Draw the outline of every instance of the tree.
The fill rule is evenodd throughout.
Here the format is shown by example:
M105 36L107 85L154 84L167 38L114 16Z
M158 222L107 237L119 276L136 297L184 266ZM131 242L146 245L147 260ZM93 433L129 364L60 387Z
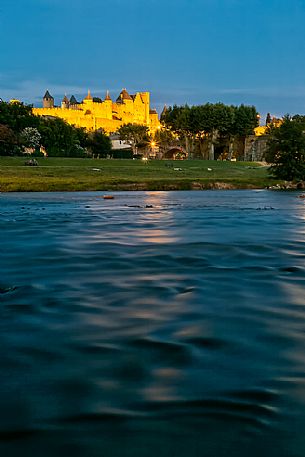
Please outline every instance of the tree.
M132 148L133 154L137 154L137 148L143 146L147 144L149 140L149 128L143 125L129 123L120 127L117 132L122 140L128 141Z
M17 143L17 138L15 134L11 128L6 125L0 124L0 156L14 155L17 151L18 148Z
M234 119L232 127L230 132L229 149L229 157L231 160L233 153L234 142L237 138L244 139L249 135L254 135L254 130L259 124L259 114L254 106L249 106L241 104L241 105L236 107L232 107L234 111Z
M28 105L24 105L23 103L19 102L7 103L2 101L0 104L0 124L6 125L12 129L15 133L19 133L26 127L37 127L39 123L39 118L32 113L32 106Z
M189 153L195 141L199 142L199 146L202 156L204 142L208 142L208 159L214 160L214 145L220 139L224 139L229 142L229 155L232 155L233 149L234 139L238 137L244 137L253 133L254 129L258 124L258 114L254 106L249 106L241 105L237 107L225 105L222 103L208 104L190 107L186 106L176 106L170 107L164 111L161 120L167 128L171 129L178 136L185 139L187 152Z
M172 145L176 145L177 143L177 136L173 134L174 133L170 130L165 128L161 128L156 131L154 136L153 139L158 146L163 149L165 149L171 146Z
M85 128L83 127L74 127L74 131L77 138L77 141L81 148L86 148L88 141L88 134Z
M249 106L241 104L241 105L235 108L234 118L233 131L234 134L242 137L254 134L254 130L259 124L259 114L254 106Z
M305 116L299 116L291 117L287 114L283 120L282 124L278 127L270 127L270 135L266 157L267 162L271 163L272 165L270 169L273 175L278 178L290 181L295 180L305 180Z
M208 104L192 107L191 110L191 120L192 128L199 142L200 150L204 139L208 141L208 160L214 160L214 146L219 137L227 137L232 130L234 119L234 114L233 107L225 105L221 103L214 104L206 103Z
M93 156L95 155L104 158L111 153L111 149L112 147L111 142L109 136L106 135L103 129L100 129L93 132L89 135L87 144L89 149Z
M270 125L272 123L272 119L270 113L267 113L266 120L265 125L266 123L266 126Z
M194 134L194 128L192 128L191 113L191 109L188 105L180 106L175 105L172 107L170 107L163 111L161 118L161 120L165 127L168 128L182 140L184 139L186 151L189 158L193 148Z
M83 135L80 130L70 125L62 119L53 117L51 118L41 117L38 129L41 136L41 143L45 148L49 156L78 157L84 157L85 153L83 146L80 143L80 135Z
M6 103L0 100L0 110L1 140L1 150L0 154L12 154L20 152L19 143L24 146L36 149L41 145L45 147L49 155L56 156L85 157L85 149L87 138L87 134L84 129L72 126L60 118L35 116L32 111L32 107L19 102Z
M27 127L22 130L22 131L20 135L20 139L21 143L22 144L26 147L34 149L38 149L41 143L41 135L38 130L37 128L31 127Z
M204 142L208 137L208 132L210 129L211 124L211 120L209 110L212 105L208 104L204 105L195 106L191 107L189 116L190 120L190 127L193 137L198 141L199 145L199 149L203 158L209 158L204 156L204 153L202 149Z

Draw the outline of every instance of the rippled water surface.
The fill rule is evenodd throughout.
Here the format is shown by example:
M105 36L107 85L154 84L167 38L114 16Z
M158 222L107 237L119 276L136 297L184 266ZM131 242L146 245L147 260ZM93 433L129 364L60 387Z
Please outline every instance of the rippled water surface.
M237 456L304 457L305 449L305 202L298 194L264 191L208 191L204 192L116 192L114 200L104 200L101 193L0 194L0 350L1 366L0 415L0 456L67 457L152 457Z

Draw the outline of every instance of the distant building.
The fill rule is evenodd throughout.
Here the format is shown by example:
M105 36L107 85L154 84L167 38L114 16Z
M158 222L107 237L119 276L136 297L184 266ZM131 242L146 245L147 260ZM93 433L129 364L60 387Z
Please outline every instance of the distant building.
M104 100L92 97L90 91L80 104L72 94L69 100L66 94L62 100L60 108L54 105L54 99L47 89L43 99L43 108L33 108L34 115L47 116L60 117L70 124L79 127L83 127L90 131L102 128L109 134L117 131L119 127L125 124L130 123L138 124L147 126L152 134L160 127L159 117L157 111L150 108L150 92L138 92L133 95L129 94L125 88L120 93L115 102L111 100L108 90Z
M130 143L126 140L122 140L119 135L114 133L110 135L111 145L112 143L112 149L117 150L132 150L132 147Z
M54 99L50 94L48 90L47 90L43 98L43 108L47 108L46 109L50 108L54 108Z

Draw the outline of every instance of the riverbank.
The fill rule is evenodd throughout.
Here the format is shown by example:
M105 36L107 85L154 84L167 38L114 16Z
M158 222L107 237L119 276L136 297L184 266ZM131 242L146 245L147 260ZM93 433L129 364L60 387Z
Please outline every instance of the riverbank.
M37 166L25 165L26 159L22 157L0 157L0 192L32 191L101 191L132 190L192 190L215 189L249 189L282 186L281 182L270 177L267 166L251 162L224 162L197 160L177 161L163 161L121 160L58 158L37 158Z

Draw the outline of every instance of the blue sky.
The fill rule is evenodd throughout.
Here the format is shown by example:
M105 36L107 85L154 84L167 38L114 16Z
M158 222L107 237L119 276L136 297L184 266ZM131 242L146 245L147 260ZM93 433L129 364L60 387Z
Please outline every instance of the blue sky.
M108 88L113 99L124 86L131 92L149 89L153 106L160 110L164 104L196 104L219 101L236 104L254 104L263 115L269 111L274 115L305 113L305 0L79 0L0 0L0 97L6 100L15 97L38 106L44 92L47 88L58 102L64 94L74 94L81 100L89 87L94 95L103 97Z

